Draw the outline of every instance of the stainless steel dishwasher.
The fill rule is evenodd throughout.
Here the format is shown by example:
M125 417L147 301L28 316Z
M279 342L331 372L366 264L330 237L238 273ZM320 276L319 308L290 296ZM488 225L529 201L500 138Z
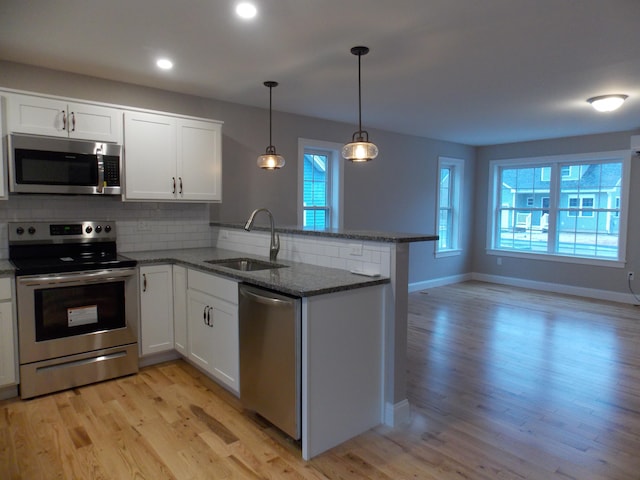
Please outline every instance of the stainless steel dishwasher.
M296 440L301 439L301 299L244 284L239 284L239 332L240 354L240 399L246 409L256 412Z

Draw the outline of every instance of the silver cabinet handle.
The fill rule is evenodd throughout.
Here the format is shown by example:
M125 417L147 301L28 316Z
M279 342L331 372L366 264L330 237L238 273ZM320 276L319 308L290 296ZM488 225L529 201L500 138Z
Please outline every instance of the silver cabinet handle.
M183 193L183 182L182 177L178 177L179 179L180 190L179 191L180 195L184 194Z
M75 118L75 112L71 112L71 121L72 127L71 131L74 132L75 130L76 121Z
M62 130L66 130L67 122L66 111L64 110L62 110L62 124L63 122Z
M172 194L175 194L176 192L176 179L177 178L173 177L172 178L173 185Z
M211 311L214 309L211 307L209 307L209 309L207 313L207 323L209 327L213 327L213 324L211 320Z
M143 292L146 292L147 290L147 279L146 274L143 274Z

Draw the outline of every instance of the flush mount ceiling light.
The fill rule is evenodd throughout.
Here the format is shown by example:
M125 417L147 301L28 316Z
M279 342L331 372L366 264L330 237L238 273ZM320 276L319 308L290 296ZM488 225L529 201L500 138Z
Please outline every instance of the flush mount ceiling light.
M272 88L276 87L278 83L274 81L265 81L264 85L269 88L269 145L266 149L266 153L258 157L257 162L257 166L263 169L272 170L278 169L284 167L285 163L285 158L276 153L276 149L272 142Z
M621 94L614 94L610 95L605 95L593 97L588 99L587 102L592 105L594 109L600 112L608 112L616 110L621 106L628 97L627 95Z
M237 5L235 11L238 16L244 19L251 19L255 17L257 13L257 9L254 4L247 2L242 2Z
M173 68L173 62L170 60L166 58L159 58L156 62L157 67L163 70L169 70Z
M342 157L353 162L367 162L376 158L378 154L378 150L377 146L369 141L368 135L367 131L362 130L361 111L361 57L369 52L369 48L364 46L356 46L351 49L351 53L358 56L358 94L359 130L354 133L352 137L352 142L345 145L342 150Z

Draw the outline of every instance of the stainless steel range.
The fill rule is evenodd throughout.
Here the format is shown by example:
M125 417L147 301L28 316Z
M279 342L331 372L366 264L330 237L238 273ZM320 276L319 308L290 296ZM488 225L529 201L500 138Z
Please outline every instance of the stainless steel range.
M9 257L16 269L16 289L19 341L20 375L20 392L23 399L137 372L138 368L137 328L138 323L136 262L118 255L116 244L116 225L112 222L47 222L9 223Z

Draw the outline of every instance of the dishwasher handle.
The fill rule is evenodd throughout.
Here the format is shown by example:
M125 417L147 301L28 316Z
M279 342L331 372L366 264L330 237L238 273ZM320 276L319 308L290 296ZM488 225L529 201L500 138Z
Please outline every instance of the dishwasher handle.
M281 298L276 294L271 295L267 296L250 289L250 287L245 287L241 286L240 290L240 294L245 296L256 302L267 305L276 306L283 306L292 304L296 300L293 298Z

